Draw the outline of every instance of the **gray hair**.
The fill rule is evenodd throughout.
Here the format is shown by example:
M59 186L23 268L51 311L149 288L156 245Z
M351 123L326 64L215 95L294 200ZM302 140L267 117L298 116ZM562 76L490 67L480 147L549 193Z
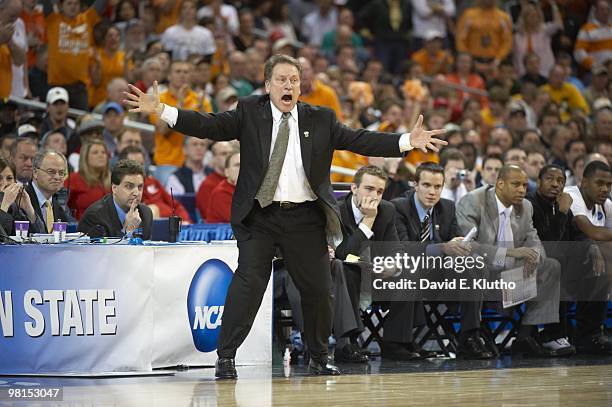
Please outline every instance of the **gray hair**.
M45 150L41 150L37 152L33 159L32 164L34 168L41 168L42 163L47 156L51 156L55 155L60 157L63 161L66 168L68 168L68 164L65 156L61 153L54 150L47 149Z
M15 159L17 151L19 145L23 143L30 144L34 146L34 147L38 149L38 145L37 144L32 138L28 137L17 137L17 138L16 142L12 145L10 152L10 156Z

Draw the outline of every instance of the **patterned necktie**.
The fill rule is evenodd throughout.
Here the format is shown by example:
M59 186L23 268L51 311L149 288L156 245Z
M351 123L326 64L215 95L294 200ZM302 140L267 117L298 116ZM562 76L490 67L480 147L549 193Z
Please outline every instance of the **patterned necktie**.
M288 121L291 113L285 112L282 116L272 154L270 158L269 165L263 181L256 195L256 198L259 202L262 208L264 208L272 203L284 161L288 145L289 135L289 123Z
M50 199L45 202L46 212L45 217L45 221L48 233L51 233L53 230L54 217L53 212L52 204Z
M421 229L420 238L421 242L424 242L430 239L431 229L431 218L429 212L428 212L424 218L422 223L421 225Z

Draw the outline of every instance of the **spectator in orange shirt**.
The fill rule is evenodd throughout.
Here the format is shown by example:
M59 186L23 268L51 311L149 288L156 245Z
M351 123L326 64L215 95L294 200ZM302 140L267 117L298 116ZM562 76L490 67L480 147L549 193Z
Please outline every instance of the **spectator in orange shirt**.
M89 80L89 62L91 55L91 48L93 44L93 26L99 22L107 4L107 0L95 0L92 6L80 14L80 0L60 0L58 4L60 12L56 13L50 0L43 0L44 12L46 17L49 59L48 80L50 86L60 86L66 89L70 96L70 103L72 107L84 110L88 110L88 95L87 84Z
M447 74L452 70L453 58L451 54L443 49L443 34L438 31L431 30L423 35L425 40L424 47L413 54L412 59L422 67L424 74L432 76L438 74Z
M184 136L178 132L172 131L166 123L158 119L156 115L150 115L150 122L156 125L154 160L157 167L155 175L157 179L165 185L167 178L178 168L182 166L185 159L183 150ZM202 110L208 112L212 110L208 100L199 98L197 94L190 89L189 78L194 65L190 63L182 61L174 61L170 66L168 89L160 94L160 101L171 106L192 110Z
M94 49L94 56L90 67L91 71L91 83L89 89L89 106L93 107L98 105L107 98L107 87L111 80L115 78L125 78L129 81L131 76L130 71L133 66L130 62L126 53L120 49L121 43L121 34L119 29L114 26L109 27L104 36L104 44L102 48Z
M219 183L212 192L208 205L207 212L207 223L230 223L232 199L240 169L240 153L236 151L231 154L226 160L225 169L225 173L226 179Z
M213 159L212 164L213 172L207 175L206 178L198 190L196 196L196 206L198 209L203 220L207 220L207 212L212 192L217 185L225 179L225 164L227 157L233 153L236 150L235 143L227 141L213 143L210 148L213 154Z
M592 18L585 24L581 27L576 40L574 54L576 60L584 69L590 69L594 63L600 63L604 64L612 58L612 39L610 17L610 2L605 0L599 0L594 2L592 9Z
M340 103L335 91L330 87L322 83L315 78L313 69L309 60L303 57L300 57L299 61L302 67L302 75L300 85L301 94L299 98L300 101L314 105L327 107L334 110L339 121L343 120Z
M25 24L28 41L28 53L27 55L28 67L33 67L36 63L36 55L39 47L47 42L45 17L41 9L37 8L37 0L23 0L23 9L21 14L21 18Z
M466 53L459 53L457 56L455 66L455 71L446 76L446 80L451 83L467 87L486 92L486 88L485 83L481 76L476 73L475 74L472 56ZM455 104L452 110L462 110L465 100L472 98L475 99L479 99L482 106L486 106L488 102L486 95L480 96L473 93L465 92L461 90L457 90Z
M2 11L0 15L0 99L6 98L11 94L12 72L12 66L19 54L23 55L23 51L17 46L13 40L13 36L15 29L15 23L21 12L21 2L17 0L7 0L2 6Z
M510 54L512 47L512 22L509 15L497 7L497 0L479 0L476 7L466 9L458 20L456 34L456 47L459 52L467 52L478 61L477 71L481 71L492 65L496 66Z
M155 27L155 32L159 34L163 33L167 28L177 23L179 19L182 4L182 0L152 0L152 8L157 19Z
M152 211L153 219L163 218L167 218L173 215L179 216L184 223L191 223L192 221L187 211L181 203L173 200L170 194L166 192L162 184L155 178L149 175L147 169L145 161L145 154L141 147L131 146L127 146L121 153L119 158L132 160L137 162L145 168L145 173L143 193L141 202L148 206Z

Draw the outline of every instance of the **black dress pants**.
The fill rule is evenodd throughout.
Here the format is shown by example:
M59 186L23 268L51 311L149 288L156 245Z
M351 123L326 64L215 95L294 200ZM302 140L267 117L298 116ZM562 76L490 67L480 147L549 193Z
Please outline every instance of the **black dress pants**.
M235 357L236 351L248 335L260 305L270 277L273 259L276 246L280 249L291 278L300 292L306 343L310 350L312 359L319 360L325 358L328 352L327 344L332 324L332 307L330 264L325 233L326 218L316 202L307 202L290 209L281 208L276 202L262 209L256 201L253 209L240 227L242 231L238 237L239 256L237 269L234 275L227 294L217 352L220 357Z

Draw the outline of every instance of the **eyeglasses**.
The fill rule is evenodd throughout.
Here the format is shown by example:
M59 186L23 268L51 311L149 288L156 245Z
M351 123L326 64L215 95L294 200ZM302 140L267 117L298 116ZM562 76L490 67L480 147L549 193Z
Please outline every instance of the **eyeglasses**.
M46 173L51 177L58 175L63 178L66 174L66 171L64 170L47 169L37 168L37 169Z

